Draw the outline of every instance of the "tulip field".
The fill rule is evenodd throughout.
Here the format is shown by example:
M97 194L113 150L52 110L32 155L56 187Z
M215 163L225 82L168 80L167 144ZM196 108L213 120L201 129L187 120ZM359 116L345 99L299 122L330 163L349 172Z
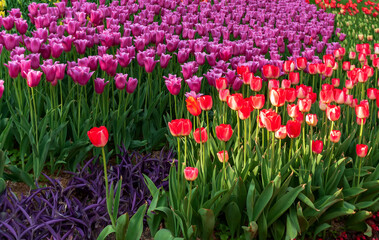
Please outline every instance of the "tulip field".
M0 239L55 239L110 239L123 240L154 239L158 240L261 239L379 239L379 5L376 1L353 0L114 0L11 1L0 0Z

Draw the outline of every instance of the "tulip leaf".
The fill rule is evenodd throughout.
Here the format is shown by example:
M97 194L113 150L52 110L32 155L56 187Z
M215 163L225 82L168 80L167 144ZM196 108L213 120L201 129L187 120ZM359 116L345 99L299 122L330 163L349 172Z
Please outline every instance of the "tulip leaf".
M116 239L118 240L118 239L122 240L125 239L127 230L128 229L129 221L129 217L128 213L124 213L126 214L122 214L117 220L116 225Z
M269 226L275 221L292 205L299 194L304 189L304 185L301 185L297 187L290 190L282 197L276 201L272 208L269 210L267 218L267 225Z
M143 230L143 221L147 207L147 203L146 203L140 207L130 220L128 228L126 235L126 239L129 240L139 240L142 234Z
M237 203L233 202L230 202L227 206L225 210L226 219L229 227L230 227L230 231L233 238L237 230L240 226L241 220L241 213Z
M246 199L247 215L249 219L249 222L252 222L254 209L255 205L255 195L256 193L254 180L252 180L249 187L247 197Z
M313 239L317 239L316 238L318 235L319 234L324 231L331 227L331 225L326 223L324 223L320 225L315 229Z
M116 231L113 227L112 225L108 225L108 226L104 228L98 237L97 240L105 240L108 236L109 235L116 232Z
M264 209L271 199L273 192L273 182L270 182L265 188L258 198L256 202L254 209L253 207L252 221L257 221Z
M211 209L206 209L202 208L197 212L200 214L202 222L202 238L200 239L206 240L210 239L213 233L215 224L215 215Z

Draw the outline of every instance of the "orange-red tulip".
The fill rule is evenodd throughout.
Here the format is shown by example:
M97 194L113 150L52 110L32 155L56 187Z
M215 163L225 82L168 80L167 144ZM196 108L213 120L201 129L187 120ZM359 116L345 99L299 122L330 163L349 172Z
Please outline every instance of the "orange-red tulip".
M104 126L98 127L100 128L95 127L91 129L87 132L88 137L92 144L96 147L103 147L107 144L109 136L107 128Z
M184 101L186 101L186 105L188 112L194 116L199 116L201 114L201 110L200 106L198 102L194 97L190 96Z

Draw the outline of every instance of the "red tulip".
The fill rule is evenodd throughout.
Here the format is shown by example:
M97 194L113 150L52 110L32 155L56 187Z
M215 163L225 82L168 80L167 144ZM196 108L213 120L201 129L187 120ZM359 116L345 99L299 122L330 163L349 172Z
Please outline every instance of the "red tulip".
M245 72L242 76L242 79L244 84L251 84L252 79L254 78L254 74L249 72L246 73Z
M280 128L281 124L281 116L274 111L270 109L268 110L262 110L260 113L260 119L265 127L268 131L276 131Z
M322 102L326 104L328 104L334 101L334 94L333 90L321 90L320 93L320 102Z
M368 88L367 91L367 95L370 100L375 100L377 96L377 94L379 94L378 90L374 88Z
M261 94L256 94L258 95L252 96L250 97L252 106L255 109L262 109L265 103L265 95Z
M268 86L269 91L274 88L279 88L280 83L279 81L275 79L271 79L270 81L269 79Z
M187 181L193 181L197 179L198 175L198 169L196 168L190 167L186 167L184 170L184 176Z
M332 85L335 87L339 87L340 83L340 79L338 78L333 78L332 81Z
M217 156L219 160L221 163L226 162L228 162L229 158L228 151L224 150L223 151L219 151L217 154Z
M243 104L242 108L238 110L238 115L241 120L245 120L249 118L251 113L250 100L244 100L245 103Z
M320 154L322 152L323 148L323 141L319 140L315 140L313 141L312 142L312 151L317 154Z
M191 115L192 114L194 116L199 116L201 113L201 109L198 102L194 97L191 96L184 101L186 101L186 105L187 109Z
M358 156L359 157L363 158L364 156L365 158L368 152L368 146L364 144L357 144L356 147L356 152Z
M262 79L258 77L255 77L251 80L250 85L251 90L257 92L261 90L262 88Z
M337 121L340 117L340 106L334 105L328 105L326 111L327 116L330 121Z
M299 72L293 72L289 73L289 80L290 80L292 85L296 85L299 84L300 80L300 77Z
M283 106L285 102L285 90L283 89L278 88L274 88L270 90L270 101L273 106L278 107Z
M222 89L224 90L220 90L219 93L219 97L222 102L227 102L227 99L230 94L230 93L229 89Z
M209 95L203 95L198 98L198 100L200 107L203 111L207 111L211 109L213 105L212 97Z
M296 59L297 67L299 70L304 70L307 66L307 62L306 58L302 57Z
M281 88L286 89L290 88L291 86L291 81L286 79L283 79L281 83Z
M207 142L208 138L207 132L205 128L203 126L201 129L201 140L200 137L200 128L198 128L194 131L193 136L196 142L199 143L203 143Z
M356 52L352 51L350 52L349 53L349 59L352 60L356 58Z
M281 125L279 129L275 132L275 138L280 139L285 139L287 136L287 130L285 125Z
M361 102L360 104L355 106L355 112L358 118L363 119L368 117L369 115L369 108L368 104L363 103Z
M227 79L225 78L219 78L217 79L216 80L216 89L219 91L227 88Z
M302 85L296 86L296 94L297 98L303 99L306 98L307 92L308 94L308 90L307 85L306 87L303 83Z
M219 140L226 142L230 139L233 133L233 131L230 125L228 124L222 124L218 126L217 125L215 129L216 131L216 135Z
M285 101L291 103L293 103L296 99L297 96L296 91L294 88L288 88L286 89L285 90Z
M288 104L287 106L287 110L288 114L291 118L295 118L300 114L299 107L298 105L294 104Z
M285 61L283 65L283 71L287 73L293 72L295 68L295 63L293 61L287 60L289 61Z
M287 135L291 138L295 138L299 136L301 132L301 123L295 120L289 120L286 125Z
M241 93L236 93L227 97L227 103L229 107L233 110L237 111L237 110L241 109L244 103L244 101L243 97Z
M336 143L338 143L340 140L341 136L341 132L338 130L332 130L330 133L330 141Z
M367 119L365 118L360 118L356 117L356 122L358 125L362 125L363 124L364 125L365 124Z
M310 126L314 127L316 126L318 122L317 115L315 114L307 114L306 117L306 123Z
M98 127L100 128L95 127L91 129L87 132L87 134L92 144L96 147L103 147L107 144L109 135L108 132L107 128L104 126Z
M317 64L309 64L308 69L309 74L314 75L318 73L317 68Z
M333 68L335 64L335 60L333 56L334 55L328 54L327 54L323 56L323 62L325 63L326 67Z
M318 63L317 66L317 70L318 74L324 74L326 70L326 65L322 63Z
M177 120L173 120L167 124L171 133L174 137L187 136L189 135L192 129L192 122L188 119L175 119Z
M262 70L263 74L264 77L268 79L277 79L279 77L280 73L279 68L275 66L271 65L264 65Z
M247 66L237 66L237 74L241 76L245 73L249 72L249 67Z
M338 104L344 104L345 100L345 94L343 90L339 89L334 89L333 92L334 101Z
M349 71L350 69L351 63L348 61L344 62L343 61L342 69L345 71Z
M299 99L298 102L298 104L300 112L304 113L305 112L309 112L311 108L312 104L312 100L310 99Z

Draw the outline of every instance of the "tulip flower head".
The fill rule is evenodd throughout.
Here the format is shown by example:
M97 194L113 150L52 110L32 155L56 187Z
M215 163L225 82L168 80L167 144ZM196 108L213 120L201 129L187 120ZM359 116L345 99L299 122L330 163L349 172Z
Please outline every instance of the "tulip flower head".
M228 162L229 158L228 151L224 150L223 151L219 151L217 154L218 159L221 163L226 162Z
M260 119L265 128L269 131L273 131L274 132L278 130L281 126L281 116L274 111L270 109L268 110L262 110L260 113Z
M323 148L323 141L321 140L316 140L312 141L312 152L317 153L315 154L320 154L322 152Z
M315 114L307 114L306 117L306 123L310 126L314 127L316 126L318 122L317 115Z
M330 133L330 141L334 143L338 143L340 140L341 136L341 132L338 130L332 130Z
M29 71L26 75L27 79L27 83L29 87L34 87L38 86L39 83L41 79L42 73L43 72L33 70L29 70Z
M2 80L0 80L0 100L2 98L4 90L4 81Z
M196 142L199 143L203 143L207 142L208 138L207 132L205 128L204 127L200 128L202 129L198 128L194 131L193 136Z
M327 116L330 121L336 121L340 118L341 110L340 111L340 106L334 105L328 105L326 111Z
M216 131L216 135L218 139L225 142L229 141L233 133L233 131L231 127L231 125L227 124L222 124L218 126L217 125L215 129Z
M296 138L300 135L301 131L301 123L299 121L295 120L289 120L286 125L287 135L291 138Z
M186 167L184 170L184 176L187 181L195 181L197 179L198 175L198 169L196 168L190 167Z
M275 133L275 138L280 139L285 139L287 136L287 130L286 125L282 125Z
M95 127L91 129L87 132L87 134L92 144L96 147L103 147L107 144L109 135L108 132L107 128L104 126L98 127L100 128Z
M171 134L175 137L188 136L192 130L192 122L188 119L175 119L177 120L172 120L172 121L168 123L168 126Z
M186 101L186 105L188 112L194 116L198 116L200 115L202 110L201 111L200 104L198 102L194 97L190 96L184 101Z
M212 98L210 95L204 95L200 97L199 96L198 100L200 107L203 111L209 111L212 107L213 103Z
M359 158L360 157L362 158L367 156L368 150L368 146L364 144L357 144L356 147L356 152Z

